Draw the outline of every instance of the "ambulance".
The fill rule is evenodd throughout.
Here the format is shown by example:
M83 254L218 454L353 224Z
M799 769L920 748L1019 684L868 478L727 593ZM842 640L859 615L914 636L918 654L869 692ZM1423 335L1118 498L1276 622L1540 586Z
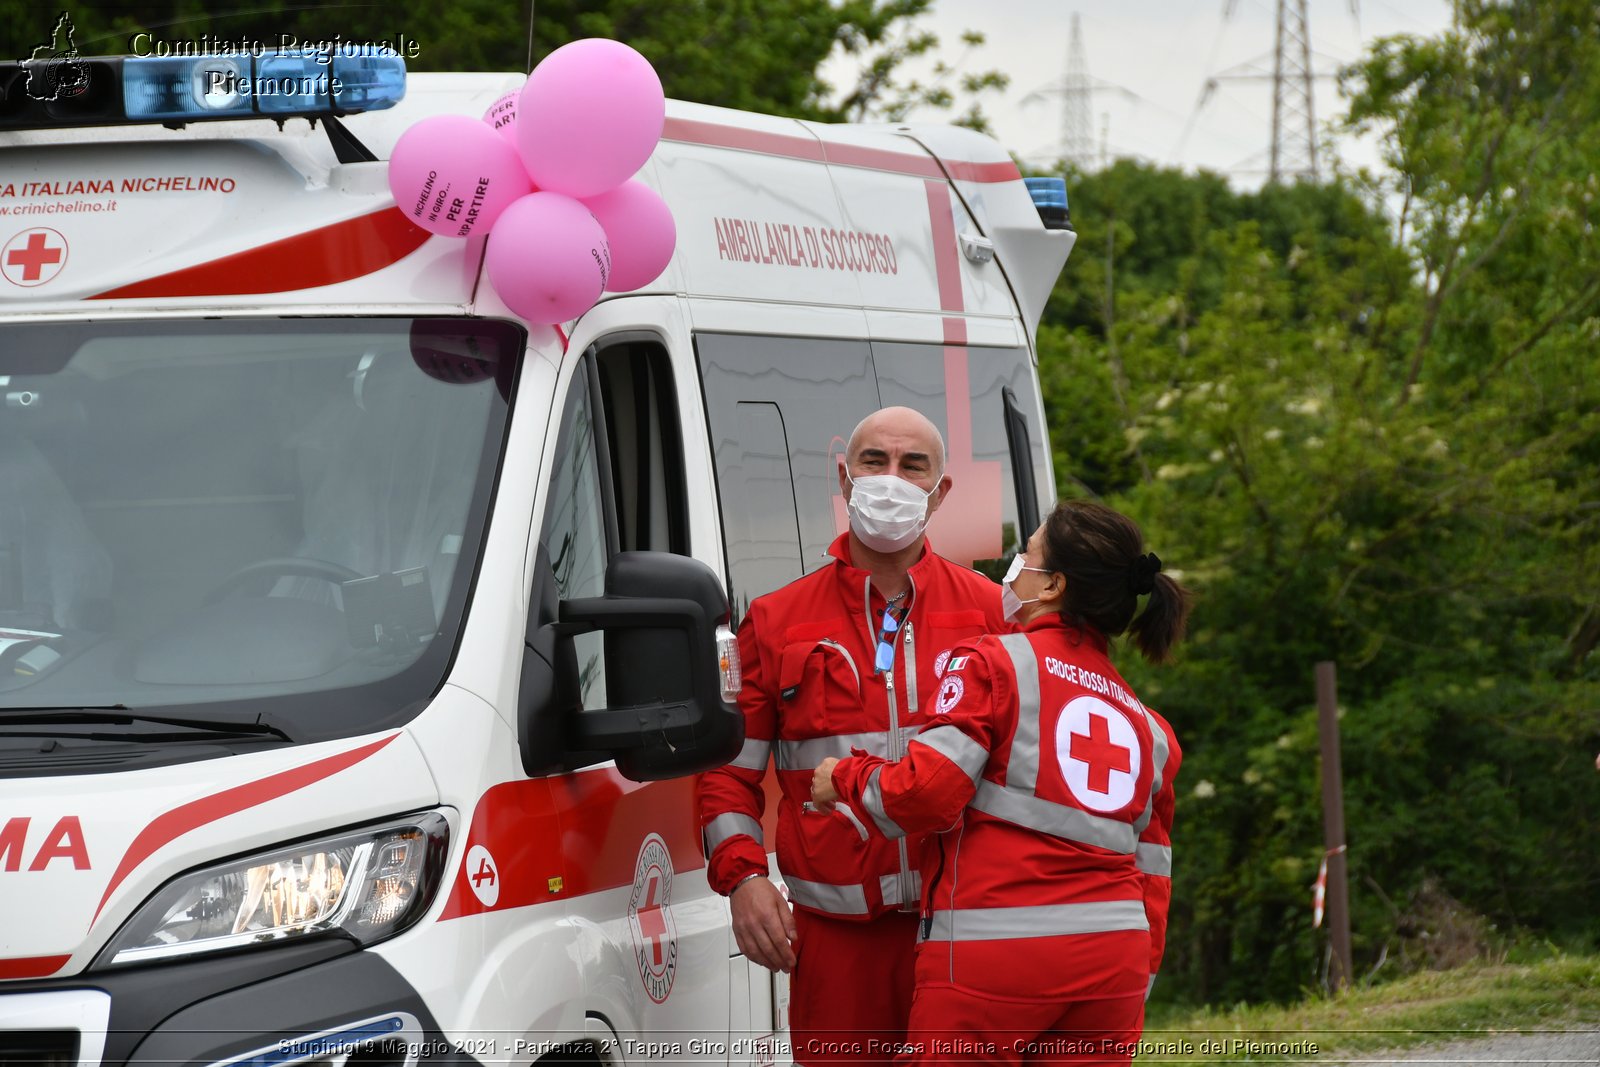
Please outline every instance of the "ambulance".
M429 236L394 205L384 163L401 133L425 115L482 115L525 74L406 74L398 60L332 56L345 95L241 93L270 57L69 58L0 67L0 1062L86 1067L124 1063L410 1067L415 1063L787 1063L786 980L746 961L731 934L727 900L708 890L692 778L740 750L735 629L750 600L815 568L846 521L835 466L856 421L885 404L921 409L946 435L954 493L929 530L937 551L992 573L1055 497L1033 344L1036 324L1073 243L1061 181L1024 179L1000 145L967 129L914 125L825 125L669 101L663 139L640 176L669 202L679 234L671 266L644 291L607 295L576 321L551 328L518 320L483 277L484 242Z

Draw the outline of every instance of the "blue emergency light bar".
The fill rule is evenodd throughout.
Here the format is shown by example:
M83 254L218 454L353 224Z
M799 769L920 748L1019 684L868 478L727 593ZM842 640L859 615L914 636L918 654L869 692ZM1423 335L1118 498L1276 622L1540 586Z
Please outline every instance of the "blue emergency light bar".
M1046 229L1071 229L1065 178L1057 176L1027 177L1024 181Z
M405 96L405 61L391 50L346 48L328 51L306 50L184 57L66 57L0 63L0 130L33 129L158 123L175 126L190 122L252 118L326 118L389 108Z

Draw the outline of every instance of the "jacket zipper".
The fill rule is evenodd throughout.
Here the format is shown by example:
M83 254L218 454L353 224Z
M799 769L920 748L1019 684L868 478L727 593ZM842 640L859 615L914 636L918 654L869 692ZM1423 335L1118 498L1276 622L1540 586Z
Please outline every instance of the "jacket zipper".
M818 641L820 645L836 650L850 667L855 678L859 695L862 691L860 672L850 652L840 642L825 638Z
M910 869L909 852L905 838L897 840L899 867L896 880L900 891L900 910L914 912L919 910L920 901L911 900L912 873ZM899 762L904 754L894 682L893 668L885 674L885 682L891 741L891 761ZM906 640L904 649L906 668L913 677L917 666L910 655L913 651L909 621L916 594L915 584L908 574L909 590L905 618ZM876 647L876 639L871 633L871 580L868 576L864 589L864 610L868 625L872 647ZM915 710L915 677L907 683L908 713Z

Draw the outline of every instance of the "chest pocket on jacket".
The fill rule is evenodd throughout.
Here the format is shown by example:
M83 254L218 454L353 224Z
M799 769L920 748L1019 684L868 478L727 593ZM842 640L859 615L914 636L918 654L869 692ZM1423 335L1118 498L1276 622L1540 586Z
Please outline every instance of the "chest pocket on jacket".
M939 698L941 678L954 648L974 643L985 634L985 617L980 610L963 610L959 611L928 612L916 633L917 653L919 672L916 712L909 720L911 724L920 726L930 721L935 716Z
M826 639L793 641L782 650L779 674L780 713L784 720L780 735L795 736L857 732L863 729L863 694L860 670L849 650L834 640Z

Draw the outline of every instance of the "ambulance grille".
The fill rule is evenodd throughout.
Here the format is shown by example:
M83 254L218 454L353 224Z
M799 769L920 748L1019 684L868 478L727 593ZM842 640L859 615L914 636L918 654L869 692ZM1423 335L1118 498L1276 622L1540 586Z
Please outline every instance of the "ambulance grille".
M74 1067L78 1058L78 1032L70 1030L32 1030L12 1031L0 1030L0 1067Z

